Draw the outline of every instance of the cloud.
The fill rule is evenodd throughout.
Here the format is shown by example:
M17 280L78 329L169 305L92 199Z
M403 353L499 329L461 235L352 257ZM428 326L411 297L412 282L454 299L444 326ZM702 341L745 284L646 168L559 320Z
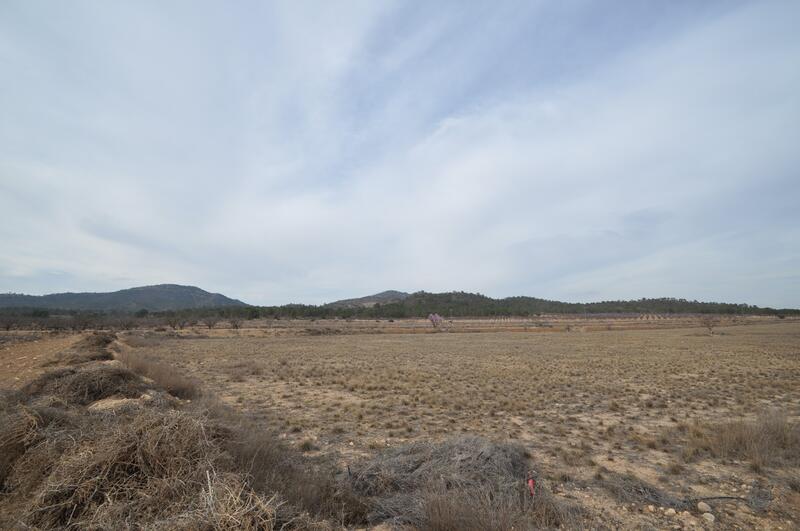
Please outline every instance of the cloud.
M22 2L5 4L0 21L1 112L10 119L0 124L0 209L6 222L0 226L0 289L35 292L118 288L156 282L188 282L255 303L318 302L387 289L474 290L497 296L523 294L576 301L666 295L784 306L800 306L800 259L794 245L800 221L797 142L800 119L800 40L790 23L799 10L793 3L677 5L648 9L623 4L600 10L585 3L504 3L492 8L443 3L425 7L371 2L326 5L253 3L222 11L211 4L77 4L69 9Z

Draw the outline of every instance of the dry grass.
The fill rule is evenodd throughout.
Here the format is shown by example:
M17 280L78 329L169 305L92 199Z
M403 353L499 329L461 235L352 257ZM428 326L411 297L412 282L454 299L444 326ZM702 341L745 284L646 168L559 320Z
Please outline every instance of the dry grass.
M177 518L180 514L169 514L169 507L181 512L188 510L185 498L192 497L205 486L204 470L213 470L214 462L218 457L201 422L185 414L170 411L164 412L143 411L121 423L115 419L102 419L92 425L92 435L86 434L80 442L63 455L45 480L32 504L26 520L35 526L46 528L69 527L74 521L84 525L111 525L115 522L129 522L143 514L158 514L158 520Z
M336 480L336 467L327 459L310 459L300 454L281 441L273 434L255 424L229 412L229 422L234 422L230 436L226 439L225 448L232 457L237 468L245 472L249 484L254 490L275 496L282 501L279 510L280 521L287 522L302 518L304 514L312 515L317 519L329 518L342 523L363 520L365 505L353 495L348 487L340 485Z
M74 344L73 346L59 353L51 363L53 365L75 365L94 361L111 359L112 355L106 347L115 339L112 334L101 332L97 332L87 336Z
M0 513L0 528L13 521L17 527L44 529L107 529L120 527L158 529L328 529L331 524L325 520L346 522L361 517L349 507L361 508L335 480L333 466L325 460L309 460L276 439L274 433L258 428L207 394L194 403L147 399L135 410L92 411L84 406L107 397L137 394L148 385L131 371L100 362L83 363L47 373L18 391L0 393Z
M113 528L144 525L151 528L270 529L275 520L276 505L273 499L260 496L248 487L242 475L227 471L227 458L214 439L218 436L205 420L189 413L146 409L129 416L95 416L85 419L56 438L53 433L42 433L40 441L17 460L7 484L20 490L27 484L27 489L32 494L25 504L21 519L26 525L42 529L58 529Z
M171 334L159 334L152 332L145 332L143 333L129 333L124 336L124 342L128 345L135 348L154 348L163 344L165 338L170 337L178 337Z
M24 386L20 391L24 394L30 396L46 396L64 401L69 404L86 405L99 400L113 396L129 398L138 398L146 387L134 373L122 367L99 364L85 367L67 367L53 370L46 373Z
M140 409L93 413L83 406L110 396L123 396L145 388L146 383L130 371L102 363L84 363L48 373L16 392L3 392L0 400L0 482L4 494L0 501L0 526L13 520L17 525L39 529L107 529L124 527L158 529L271 529L277 526L308 528L317 522L305 511L290 507L315 504L310 498L296 501L298 487L312 479L313 469L301 465L291 451L266 432L246 434L232 427L232 412L222 406L213 409L208 398L196 406L175 409L170 402L149 399ZM266 493L265 483L275 481L270 487L273 492ZM318 493L316 501L327 500L328 496Z
M545 489L541 489L533 501L522 496L497 496L496 492L488 488L481 489L433 490L425 492L422 498L421 518L415 526L420 529L435 531L493 531L559 529L582 529L584 512L575 504L571 504L558 499Z
M129 351L117 353L116 358L132 371L151 380L176 398L188 399L198 398L201 394L200 383L195 379L184 376L168 365L153 357Z
M800 423L790 421L785 411L775 410L760 411L753 420L741 419L729 422L697 424L688 429L685 454L689 457L706 454L719 458L747 460L755 471L759 471L766 467L776 465L796 466L800 464Z
M725 427L749 418L769 404L780 407L792 425L800 412L800 361L795 354L800 338L799 322L716 328L713 336L698 328L585 332L579 323L570 332L494 333L350 334L351 323L342 323L342 334L247 336L256 330L242 330L239 336L218 329L209 339L166 339L157 347L139 349L181 368L234 407L269 423L293 446L312 456L327 455L351 465L402 445L442 441L468 433L494 440L509 440L527 448L558 501L563 495L587 501L594 515L583 520L589 522L602 512L602 522L612 527L632 522L659 528L667 525L660 507L681 508L678 503L655 504L659 493L679 501L708 496L748 497L757 484L779 485L790 497L789 479L800 473L789 448L756 461L777 464L751 468L749 456L764 446L750 444ZM678 427L696 425L731 434L730 449L699 449L686 462L680 453L693 451ZM607 483L621 477L633 478L653 489L625 495L625 483L618 489ZM763 517L738 512L736 518L752 527L764 526ZM631 514L630 504L640 509L655 505L658 512ZM439 499L430 511L449 512ZM715 514L722 526L730 516ZM777 494L772 504L787 503ZM307 328L309 323L298 323L298 331Z
M122 349L119 357L136 373L191 400L151 400L132 410L87 413L84 403L98 396L124 396L125 382L111 395L106 385L85 386L86 374L107 363L84 362L15 393L3 395L0 412L0 448L5 492L0 499L0 519L12 506L16 520L36 527L254 528L357 528L374 522L424 529L662 528L700 524L696 500L723 495L728 501L711 502L719 527L763 528L800 520L796 478L800 476L797 433L800 325L789 323L716 329L713 336L694 329L586 332L575 322L572 333L352 334L305 335L306 323L295 336L246 337L248 330L212 330L214 337L163 337L153 334ZM532 501L523 484L529 468L536 469L537 491ZM758 416L770 404L783 412ZM672 517L666 510L689 511Z
M131 371L101 363L84 363L45 374L18 392L5 394L1 412L5 436L0 441L5 458L2 469L4 486L18 502L17 517L24 525L44 529L71 529L120 527L240 529L315 528L386 521L428 529L498 529L555 527L569 523L576 513L563 502L555 501L543 486L534 500L526 499L523 480L529 455L521 446L491 443L476 437L460 437L435 445L417 443L389 450L375 458L357 463L355 475L342 476L329 459L306 457L209 395L184 408L176 409L166 402L149 401L139 409L87 414L83 406L110 396L122 396L140 392L145 384ZM44 401L56 405L69 422L57 424L45 421L33 406ZM144 372L152 369L152 364L136 365L132 354L126 361Z
M0 485L4 484L15 462L35 439L40 420L34 411L21 407L15 407L11 405L13 402L10 396L4 396L0 401L5 406L0 413L0 425L3 429L0 433Z

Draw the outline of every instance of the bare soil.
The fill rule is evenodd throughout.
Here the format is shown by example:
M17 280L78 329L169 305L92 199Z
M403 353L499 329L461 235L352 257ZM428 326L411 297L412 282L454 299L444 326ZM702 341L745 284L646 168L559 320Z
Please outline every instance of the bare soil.
M0 388L17 388L42 372L42 368L55 360L58 354L76 343L83 337L79 334L52 334L41 332L5 332L0 335Z

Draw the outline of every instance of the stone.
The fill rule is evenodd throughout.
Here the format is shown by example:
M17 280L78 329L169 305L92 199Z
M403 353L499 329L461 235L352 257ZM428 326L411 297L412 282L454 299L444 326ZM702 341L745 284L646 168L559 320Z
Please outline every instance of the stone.
M711 507L705 502L702 501L697 504L697 509L702 513L707 513L711 512Z
M673 516L676 515L676 511L674 508L670 508L665 511L665 515L669 516Z
M111 397L103 399L94 402L87 407L88 410L95 411L111 411L125 408L138 407L140 404L140 400L132 398L118 398Z
M647 511L652 513L653 511L654 513L655 509L653 505L648 505L647 507Z
M714 523L715 519L714 515L708 512L702 514L701 518L703 518L706 522L710 523Z

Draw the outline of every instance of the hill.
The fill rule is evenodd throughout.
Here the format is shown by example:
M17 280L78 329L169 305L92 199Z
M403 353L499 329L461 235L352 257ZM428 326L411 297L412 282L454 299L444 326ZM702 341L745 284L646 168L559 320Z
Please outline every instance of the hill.
M381 306L380 312L391 312L397 315L422 316L431 313L438 313L443 316L523 316L541 314L641 314L645 313L662 314L735 314L748 315L759 314L763 315L780 313L797 314L798 310L779 310L742 304L690 301L685 299L667 298L647 298L625 301L606 301L586 303L572 303L522 296L494 299L481 294L461 292L437 293L417 292L399 302Z
M363 297L341 300L323 305L330 308L368 308L373 307L377 304L387 304L400 302L409 297L408 293L392 290L388 290L383 292Z
M37 296L18 294L0 294L0 307L57 309L93 311L135 311L144 309L150 311L246 306L243 302L215 293L211 293L196 287L171 284L138 287L105 293L61 293Z
M433 312L446 317L532 316L542 314L715 314L740 315L800 315L800 310L766 308L745 304L703 302L672 298L646 298L624 301L606 301L586 303L571 303L524 296L518 296L496 299L477 293L460 292L432 293L422 291L411 294L389 291L366 297L342 300L319 306L296 304L266 307L251 307L247 309L249 315L291 317L295 318L312 317L318 318L331 317L387 318L424 317Z

